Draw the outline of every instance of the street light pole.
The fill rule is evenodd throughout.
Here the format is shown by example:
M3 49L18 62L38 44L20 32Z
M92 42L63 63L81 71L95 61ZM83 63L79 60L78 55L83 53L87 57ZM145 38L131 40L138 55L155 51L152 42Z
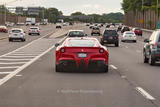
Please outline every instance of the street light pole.
M19 0L13 0L13 1L6 3L5 1L4 6L4 10L5 8L4 13L5 11L4 16L4 22L6 25L6 18L7 14L6 16L7 12L7 5L8 3L12 3L17 1Z
M159 17L159 0L157 0L157 13Z
M4 16L4 24L6 24L6 2L4 5L4 10L5 8L4 13L5 11Z

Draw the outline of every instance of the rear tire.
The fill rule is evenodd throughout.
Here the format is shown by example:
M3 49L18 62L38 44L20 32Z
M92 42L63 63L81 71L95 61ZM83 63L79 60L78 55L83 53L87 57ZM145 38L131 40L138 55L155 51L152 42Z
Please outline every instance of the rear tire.
M107 65L103 72L106 73L110 72L108 71L108 67Z
M115 47L119 47L119 43L117 43L119 42L115 43Z
M145 52L143 58L144 56L144 63L148 63L149 62L149 58L146 57Z
M61 72L61 71L57 65L56 64L56 69L55 67L56 72Z
M12 42L13 41L10 37L9 40L9 42Z
M150 55L149 60L149 64L153 66L154 64L155 66L155 58L152 57L152 55Z

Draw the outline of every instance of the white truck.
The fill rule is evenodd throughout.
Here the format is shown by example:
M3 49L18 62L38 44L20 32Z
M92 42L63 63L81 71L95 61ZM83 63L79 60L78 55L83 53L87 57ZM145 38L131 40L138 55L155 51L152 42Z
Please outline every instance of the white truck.
M34 18L26 18L26 25L35 25L36 23L36 19Z
M48 19L42 19L41 22L42 25L47 25L48 23Z

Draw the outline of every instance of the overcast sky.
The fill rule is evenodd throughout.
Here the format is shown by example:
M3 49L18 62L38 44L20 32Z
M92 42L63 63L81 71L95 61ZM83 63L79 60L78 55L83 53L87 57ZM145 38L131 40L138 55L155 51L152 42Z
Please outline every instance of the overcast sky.
M121 8L121 4L122 0L17 0L17 1L13 3L12 1L16 1L14 0L0 0L0 3L9 2L11 3L8 3L8 6L26 6L24 7L31 6L36 6L49 7L53 7L57 8L62 11L64 15L69 15L74 12L79 11L80 11L86 14L98 13L99 14L113 12L122 12Z

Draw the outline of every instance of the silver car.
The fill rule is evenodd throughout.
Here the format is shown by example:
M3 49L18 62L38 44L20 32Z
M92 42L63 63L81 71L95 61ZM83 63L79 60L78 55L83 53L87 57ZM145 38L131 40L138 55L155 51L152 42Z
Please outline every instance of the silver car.
M13 41L14 40L21 40L23 43L26 39L25 38L25 31L24 33L23 29L15 28L13 30L12 28L10 32L9 33L9 42Z
M30 27L28 35L29 34L30 35L35 34L40 35L40 31L39 27Z

